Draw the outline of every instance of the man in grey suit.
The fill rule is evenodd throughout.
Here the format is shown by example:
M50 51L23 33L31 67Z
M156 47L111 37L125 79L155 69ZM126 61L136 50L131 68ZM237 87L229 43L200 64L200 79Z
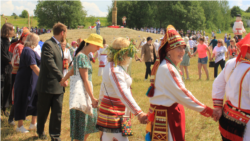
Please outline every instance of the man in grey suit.
M64 88L67 84L65 82L63 86L59 85L63 77L63 52L60 43L66 39L67 28L64 24L60 23L56 23L53 27L53 37L44 43L42 49L41 59L40 72L38 80L36 89L38 93L38 106L37 131L39 138L43 140L48 140L44 132L44 126L50 110L51 109L49 132L52 141L60 141L61 120L63 97L65 91Z

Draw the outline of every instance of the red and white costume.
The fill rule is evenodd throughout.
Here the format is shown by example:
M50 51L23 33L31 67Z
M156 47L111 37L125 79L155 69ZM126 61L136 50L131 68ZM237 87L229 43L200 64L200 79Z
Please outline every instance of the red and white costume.
M98 76L102 76L103 74L103 70L108 61L107 58L107 53L106 48L108 45L107 44L103 46L105 47L103 48L101 48L97 51L99 63L99 67Z
M250 60L249 62L245 61L242 61L236 64L236 58L233 58L227 62L226 66L223 70L215 80L213 84L212 96L214 103L214 107L222 107L223 103L224 95L226 95L226 100L228 104L237 109L241 109L241 111L244 111L249 112L250 110ZM243 141L249 141L250 139L250 122L247 122L246 127L246 129L243 137ZM235 119L237 119L244 122L244 118L240 116L239 117ZM228 131L224 131L220 125L220 131L223 133ZM234 136L237 138L236 134Z
M102 99L101 102L98 115L97 124L97 128L99 128L99 130L103 131L102 141L113 141L113 137L119 141L128 141L128 137L126 136L122 136L122 134L120 130L121 128L120 122L120 118L116 114L120 116L125 115L129 115L130 112L134 114L136 116L142 112L141 108L138 105L134 99L132 95L130 87L132 83L132 80L130 76L125 72L124 67L117 65L116 67L113 62L109 62L105 67L103 73L103 79L101 87L100 94L99 98ZM112 103L109 102L112 101Z
M173 112L177 109L180 109L179 113L175 114L167 114L168 124L168 141L180 141L185 140L184 135L185 137L185 112L183 106L185 106L200 113L205 116L211 116L212 112L210 108L200 102L193 96L191 92L187 90L180 74L179 73L171 63L167 60L163 60L158 69L156 75L155 87L154 96L150 98L150 104L153 105L162 106L167 107L167 113L169 113ZM173 120L179 117L181 117L181 120L178 122ZM180 127L175 126L176 123L179 124Z
M174 27L170 24L167 28L167 31L162 41L159 49L159 53L160 59L157 59L152 70L151 77L151 85L146 95L150 98L150 106L148 114L148 123L146 129L147 132L146 137L146 141L185 141L185 115L184 106L185 106L200 113L200 114L204 116L209 117L213 114L213 110L200 102L193 96L191 92L187 90L180 74L176 67L171 61L168 57L162 55L167 49L167 51L177 48L175 47L186 46L186 44Z
M243 23L241 20L237 20L234 22L233 31L235 35L241 35L245 32L247 31L245 29Z
M63 75L65 76L68 72L69 64L72 60L70 53L70 50L67 48L66 47L64 51L63 66L64 66L63 71Z

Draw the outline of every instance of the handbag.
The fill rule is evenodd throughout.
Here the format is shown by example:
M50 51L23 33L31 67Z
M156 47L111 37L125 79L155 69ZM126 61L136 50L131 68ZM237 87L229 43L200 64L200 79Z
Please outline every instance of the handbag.
M214 67L215 65L215 61L210 61L209 63L209 67Z
M70 90L69 107L71 109L73 109L81 111L86 114L91 115L89 116L93 117L93 112L92 103L91 99L84 86L84 84L80 74L80 71L79 74L71 76L70 79ZM91 88L93 90L92 82L91 84L90 82Z
M123 116L121 117L120 118L121 126L122 136L132 136L133 134L132 129L131 118L128 116ZM106 92L113 107L113 111L114 110L114 106L111 100L110 99L110 98L106 89L105 85L104 83L104 87Z

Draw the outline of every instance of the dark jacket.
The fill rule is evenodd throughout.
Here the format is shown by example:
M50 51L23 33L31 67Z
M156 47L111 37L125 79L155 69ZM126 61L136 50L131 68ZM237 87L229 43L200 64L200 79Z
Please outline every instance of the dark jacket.
M61 54L62 50L61 50L56 42L53 38L51 38L44 43L42 49L41 60L40 71L37 83L36 90L39 92L37 93L54 94L63 94L64 92L64 87L61 86L59 82L60 82L63 77L63 56Z
M218 40L217 42L217 39L214 39L210 42L209 47L212 43L212 47L214 50L214 48L217 44Z
M12 54L12 53L7 50L9 50L10 42L8 38L1 37L1 42L0 40L1 44L1 74L4 74L11 73L12 69L11 63L10 65L9 62L11 62Z

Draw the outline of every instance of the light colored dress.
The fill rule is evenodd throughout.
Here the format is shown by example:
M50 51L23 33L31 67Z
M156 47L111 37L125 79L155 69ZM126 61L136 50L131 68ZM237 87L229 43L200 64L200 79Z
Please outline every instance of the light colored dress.
M189 51L190 53L190 49L189 46L186 46L185 51L185 53L183 57L183 60L180 65L185 66L189 66L190 64L190 58L188 54Z
M80 111L72 109L70 111L70 134L71 140L77 139L78 140L83 141L86 134L94 133L100 131L96 128L97 116L97 109L95 108L93 108L93 118L90 116ZM88 79L91 84L92 82L92 66L88 57L88 56L82 53L78 53L80 54L74 59L74 64L78 64L76 65L74 65L74 75L75 75L79 74L79 68L83 68L88 69ZM78 68L75 67L78 66Z

